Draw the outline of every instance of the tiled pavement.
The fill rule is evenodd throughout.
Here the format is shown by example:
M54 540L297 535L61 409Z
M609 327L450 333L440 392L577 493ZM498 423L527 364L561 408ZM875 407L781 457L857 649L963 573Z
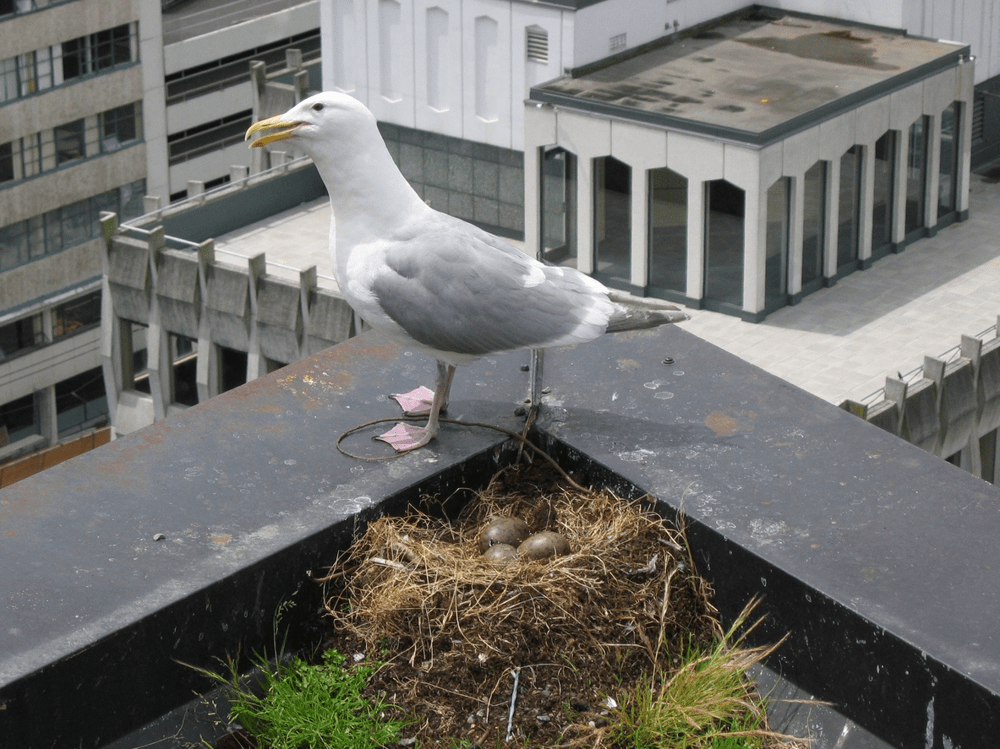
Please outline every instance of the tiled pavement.
M883 386L887 375L909 372L922 365L924 355L938 356L958 345L962 334L976 335L996 324L1000 311L1000 184L972 175L969 219L907 246L902 253L877 260L870 269L849 275L834 286L805 297L800 304L779 310L757 325L726 315L697 309L683 328L828 401L838 404L846 398L861 400Z
M888 374L907 373L922 365L924 355L937 356L958 345L961 334L976 335L996 324L1000 309L1000 184L973 174L970 195L969 220L942 230L935 237L912 243L900 254L877 260L870 269L850 275L833 286L805 297L800 304L779 310L757 325L732 316L696 309L683 328L830 402L839 403L846 398L860 400L882 387ZM319 275L330 277L334 274L327 247L329 228L329 206L323 198L216 239L216 248L251 257L264 251L269 262L303 269L316 263ZM298 273L269 264L267 272L297 280ZM320 278L321 287L335 286L332 280Z

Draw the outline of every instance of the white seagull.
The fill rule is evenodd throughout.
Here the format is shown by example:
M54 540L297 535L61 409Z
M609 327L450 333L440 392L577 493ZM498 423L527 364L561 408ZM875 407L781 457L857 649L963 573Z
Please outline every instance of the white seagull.
M592 278L572 268L542 264L509 243L469 223L432 209L417 195L395 165L378 130L375 117L362 103L344 93L326 92L307 98L282 115L258 121L247 130L246 140L256 133L267 132L251 144L255 147L287 139L313 159L331 200L331 247L337 280L347 302L365 322L406 346L426 352L437 360L439 375L424 428L403 422L379 437L401 453L421 447L436 435L456 367L501 352L579 344L609 332L647 328L689 319L678 307L656 300L641 299L610 290ZM405 409L419 391L431 395L424 388L398 398Z

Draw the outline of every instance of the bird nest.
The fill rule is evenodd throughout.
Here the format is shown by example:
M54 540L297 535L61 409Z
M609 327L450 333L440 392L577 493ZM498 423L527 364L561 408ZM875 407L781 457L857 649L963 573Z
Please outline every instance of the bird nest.
M655 513L650 502L626 502L607 491L592 493L568 489L554 472L525 468L502 471L451 520L422 513L377 519L328 573L326 609L332 624L324 644L361 660L380 663L367 688L370 695L381 695L416 721L408 733L421 746L498 746L514 739L516 746L628 747L609 734L620 712L618 703L683 669L683 654L714 649L725 639L710 600L710 585L695 574L683 533ZM480 553L479 536L484 524L497 516L525 519L531 531L554 530L569 540L570 554L542 560L516 559L502 566L488 561ZM749 709L762 718L752 681L739 675ZM793 746L769 738L758 746ZM758 649L745 662L746 666L767 654Z
M422 514L382 518L372 523L340 567L353 570L346 591L349 607L339 605L340 595L329 601L328 610L337 623L372 646L387 640L405 645L410 665L453 659L508 665L531 664L550 654L581 649L606 656L627 641L646 650L654 647L660 632L679 619L690 629L692 616L710 628L716 627L704 581L689 574L690 564L680 533L639 502L626 503L606 490L585 497L564 488L547 491L533 481L518 481L518 473L503 472L467 506L455 523ZM571 554L540 560L519 558L502 565L488 560L480 553L479 534L486 521L500 516L525 519L531 532L554 530L570 541ZM671 601L671 596L685 598L683 605Z

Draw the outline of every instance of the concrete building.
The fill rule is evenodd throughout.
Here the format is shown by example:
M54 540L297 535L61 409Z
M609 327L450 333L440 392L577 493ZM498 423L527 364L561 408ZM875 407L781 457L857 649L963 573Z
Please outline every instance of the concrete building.
M251 155L243 143L243 134L252 122L254 96L250 70L252 61L262 62L267 73L284 71L288 49L299 50L303 67L309 74L311 90L321 88L319 10L318 0L225 0L192 0L163 8L163 94L166 104L166 136L154 170L149 171L147 195L158 197L162 205L187 197L190 181L193 192L229 182L232 166L250 168Z
M156 67L143 64L160 56L159 8L147 2L130 2L17 0L0 4L0 314L0 460L48 445L106 419L98 345L99 335L102 238L98 215L108 209L128 217L141 215L150 155L145 139L162 123L162 102L155 98Z
M607 284L641 295L661 296L755 321L817 289L966 216L974 68L967 45L910 37L902 32L753 7L705 24L679 39L667 38L636 55L617 56L533 88L526 106L526 242L528 250L595 275Z
M313 71L313 88L319 88L319 36L317 0L224 3L212 0L160 4L138 0L14 0L0 3L0 327L0 462L43 448L109 420L99 350L102 262L100 212L113 211L124 221L186 194L189 181L197 191L229 180L233 165L250 166L242 135L251 120L250 60L260 60L265 71L281 73L289 46L301 49L304 70Z

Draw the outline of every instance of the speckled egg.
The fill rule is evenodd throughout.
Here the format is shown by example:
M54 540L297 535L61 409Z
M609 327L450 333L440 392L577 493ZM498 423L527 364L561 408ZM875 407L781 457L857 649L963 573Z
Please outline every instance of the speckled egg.
M513 546L509 544L496 544L485 551L483 557L486 561L498 565L505 565L517 559L518 555L517 549Z
M517 550L522 557L536 560L565 555L570 553L570 547L568 541L560 534L550 531L543 531L530 536L521 543Z
M488 549L498 544L505 544L516 547L529 536L530 532L527 523L519 518L506 517L491 519L483 528L479 537L479 543L480 551L484 552Z

